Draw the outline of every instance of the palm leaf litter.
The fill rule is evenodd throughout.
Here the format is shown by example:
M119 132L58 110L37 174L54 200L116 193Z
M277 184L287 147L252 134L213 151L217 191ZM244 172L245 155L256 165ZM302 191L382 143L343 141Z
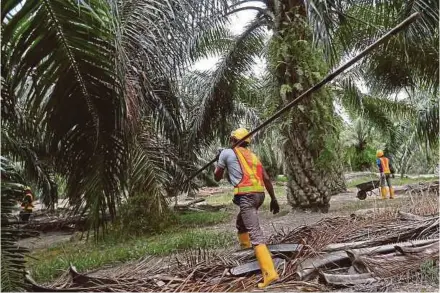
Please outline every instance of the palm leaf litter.
M322 291L336 287L356 285L364 286L388 281L395 276L409 276L417 273L425 262L432 261L438 266L439 248L439 215L432 209L426 209L417 215L395 211L364 218L350 217L325 218L312 226L302 226L290 231L280 231L270 237L268 242L277 265L281 280L266 289L280 291ZM168 292L235 292L256 290L256 285L261 277L260 270L256 269L254 255L245 249L235 252L198 250L177 254L161 260L148 257L135 262L100 271L84 273L78 272L72 264L64 274L53 283L41 285L36 283L28 271L26 279L31 291L66 292L78 291L109 292L123 291Z

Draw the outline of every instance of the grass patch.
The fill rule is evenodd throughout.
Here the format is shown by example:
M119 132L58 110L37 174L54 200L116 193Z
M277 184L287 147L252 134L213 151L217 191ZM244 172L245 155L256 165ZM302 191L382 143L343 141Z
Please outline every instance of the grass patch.
M278 175L276 178L276 182L287 182L288 180L288 178L284 175Z
M231 186L231 191L224 193L219 194L210 196L206 198L206 202L207 204L216 205L221 205L219 204L227 205L231 205L234 203L232 202L233 196L232 188ZM284 186L274 185L274 191L276 196L279 203L282 202L286 201L286 187ZM264 202L263 207L268 207L270 203L270 197L266 190L266 197Z
M232 186L230 192L222 193L210 196L206 198L206 203L212 205L226 205L233 204L232 201L233 197Z
M411 184L422 182L430 182L438 180L438 177L415 178L401 178L397 176L395 177L397 178L391 179L391 183L395 186L397 186ZM370 181L375 180L379 180L379 178L374 176L367 176L363 177L357 178L347 182L347 186L348 188L352 188L359 184Z
M190 228L208 226L214 225L226 222L230 220L230 214L225 212L211 212L206 211L202 212L189 212L181 213L177 215L178 222L180 226Z
M235 233L202 230L197 228L214 225L228 221L231 216L225 212L189 212L176 214L177 226L171 227L156 235L132 236L125 234L118 230L111 231L104 241L97 242L82 242L78 241L61 244L42 250L34 251L28 261L28 265L36 282L46 282L54 279L66 270L70 263L76 266L79 271L85 271L98 268L106 265L135 260L147 255L156 256L162 256L186 250L197 249L212 249L225 247L235 242Z
M287 200L286 191L286 187L284 186L274 185L274 189L275 195L280 206L284 205L284 204ZM266 195L265 200L262 207L264 209L269 209L270 201L270 197L268 193L266 191Z
M235 235L231 232L225 232L194 230L185 230L177 232L170 232L153 236L140 237L135 239L126 239L110 238L98 243L70 243L56 246L46 250L36 251L30 255L38 260L28 258L28 266L32 273L32 275L37 282L47 282L54 279L67 269L70 263L76 266L79 271L85 271L98 268L106 265L135 260L147 255L158 256L162 256L167 255L181 251L200 248L203 249L211 249L227 247L235 242Z
M438 285L439 283L439 264L432 260L428 260L430 261L426 261L421 265L420 269L420 273L422 281L423 281L433 284L431 283Z

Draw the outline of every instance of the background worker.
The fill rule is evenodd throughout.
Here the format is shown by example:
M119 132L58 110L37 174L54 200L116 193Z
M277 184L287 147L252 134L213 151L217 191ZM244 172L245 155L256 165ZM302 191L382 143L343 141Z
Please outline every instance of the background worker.
M248 138L238 146L233 149L219 149L218 163L215 170L214 175L216 181L220 181L223 177L226 168L229 176L229 181L234 187L234 197L233 202L240 207L236 223L239 241L242 248L248 248L254 245L254 251L263 275L263 283L259 283L258 287L263 288L280 278L275 268L270 252L266 246L262 231L259 224L258 213L259 207L263 204L265 196L264 189L266 188L271 198L270 211L275 214L279 212L279 206L277 202L272 184L269 177L257 156L247 148L250 142L250 138ZM231 133L230 142L232 146L235 143L246 136L249 132L243 128L239 128Z
M27 186L24 190L24 196L21 205L22 209L19 214L20 220L26 222L28 222L31 214L33 210L33 199L34 199L33 195L31 191L31 188Z
M376 162L379 169L380 175L380 182L382 199L386 199L387 197L387 187L388 185L390 195L390 199L394 199L394 190L391 184L391 177L392 171L394 171L388 158L384 156L384 152L381 150L377 150L376 156L377 158Z

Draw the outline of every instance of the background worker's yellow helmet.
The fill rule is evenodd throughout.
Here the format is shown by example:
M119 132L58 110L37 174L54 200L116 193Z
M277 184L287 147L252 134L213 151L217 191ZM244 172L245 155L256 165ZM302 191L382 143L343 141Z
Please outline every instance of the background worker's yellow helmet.
M384 156L384 152L381 150L377 150L376 155L377 158L379 158L383 156Z
M29 186L25 186L24 189L24 191L31 191L31 188Z
M231 132L231 137L235 138L239 140L240 140L244 137L249 134L248 130L244 128L239 128ZM243 141L250 143L251 139L250 136Z

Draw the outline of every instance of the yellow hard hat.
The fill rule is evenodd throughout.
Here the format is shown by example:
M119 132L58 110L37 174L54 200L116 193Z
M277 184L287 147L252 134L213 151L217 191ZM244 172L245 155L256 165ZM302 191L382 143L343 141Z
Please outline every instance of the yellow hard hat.
M381 150L377 150L376 155L377 158L379 158L383 156L384 156L384 152Z
M31 191L31 188L29 186L25 186L24 189L25 191L29 191L27 190Z
M231 132L231 137L235 138L239 140L240 140L244 137L249 134L248 130L244 128L239 128ZM248 137L243 141L250 143L251 139L252 138Z

